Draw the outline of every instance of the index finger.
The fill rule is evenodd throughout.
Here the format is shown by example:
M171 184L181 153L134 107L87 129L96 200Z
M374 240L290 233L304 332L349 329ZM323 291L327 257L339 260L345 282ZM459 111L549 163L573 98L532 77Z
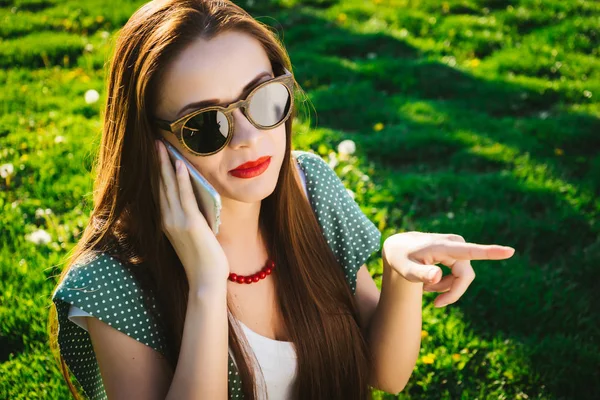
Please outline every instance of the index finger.
M445 256L449 256L457 260L483 260L487 259L492 260L497 260L509 258L514 254L515 249L511 247L498 245L487 245L465 242L465 243L448 240L434 243L430 246L430 251L432 251L434 255Z

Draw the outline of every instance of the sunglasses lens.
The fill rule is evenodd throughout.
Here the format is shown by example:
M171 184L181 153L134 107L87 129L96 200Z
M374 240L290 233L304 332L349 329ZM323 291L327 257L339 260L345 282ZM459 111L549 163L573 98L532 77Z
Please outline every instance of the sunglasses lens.
M274 82L266 85L257 90L252 97L248 111L253 121L265 127L269 127L278 123L287 116L290 106L290 96L288 90L284 84L278 82Z
M186 145L193 151L200 154L208 154L216 152L224 146L230 129L228 120L222 112L217 110L208 110L196 115L188 120L185 124L182 131L182 138ZM269 128L279 123L288 116L291 104L291 99L287 88L283 83L275 82L264 85L252 95L247 112L254 123L264 128Z
M211 153L219 149L225 144L229 130L229 123L226 117L222 112L215 110L210 110L201 113L193 117L186 122L182 133L183 139L186 145L192 150L200 154Z

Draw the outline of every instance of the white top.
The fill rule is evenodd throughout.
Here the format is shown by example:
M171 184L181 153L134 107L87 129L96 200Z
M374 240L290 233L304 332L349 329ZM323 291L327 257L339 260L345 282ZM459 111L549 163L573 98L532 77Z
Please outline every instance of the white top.
M265 389L262 385L260 379L260 368L266 384L266 392L269 400L285 400L291 398L291 390L295 377L297 362L297 356L294 348L292 342L279 341L260 335L252 330L239 320L237 320L240 324L253 351L258 361L258 367L255 366L255 375L257 378L257 388L259 395L259 399L266 399L265 394ZM87 321L85 317L93 317L92 315L71 304L68 314L68 319L82 328L87 331ZM305 192L308 197L306 185L305 175L300 167L296 164ZM237 364L234 358L231 359Z
M264 377L269 400L285 400L291 398L291 391L295 376L297 364L297 358L295 350L291 342L279 341L263 336L251 330L243 323L237 319L243 329L249 344L253 351L259 364L258 369L255 365L255 375L257 378L257 389L260 399L266 400L265 393L265 389L262 385L260 378L260 368ZM67 318L87 331L87 321L86 317L94 317L88 313L71 304ZM232 360L237 364L232 356Z

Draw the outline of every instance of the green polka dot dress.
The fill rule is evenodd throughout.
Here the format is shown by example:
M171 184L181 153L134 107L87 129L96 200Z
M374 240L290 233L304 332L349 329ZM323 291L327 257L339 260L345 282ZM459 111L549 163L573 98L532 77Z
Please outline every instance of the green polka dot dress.
M73 266L52 296L58 315L58 342L61 354L72 374L80 384L89 399L107 399L90 338L87 331L69 319L69 310L72 305L85 313L96 317L109 325L166 356L167 350L164 333L157 322L161 318L152 292L145 293L137 283L128 265L120 262L108 253L100 253L84 263ZM355 294L357 272L373 252L380 250L381 234L375 225L363 214L358 205L349 194L341 180L321 157L311 152L295 150L291 153L296 160L306 186L306 192L324 235L334 254L343 267L350 288ZM242 399L241 383L235 362L229 354L229 399Z

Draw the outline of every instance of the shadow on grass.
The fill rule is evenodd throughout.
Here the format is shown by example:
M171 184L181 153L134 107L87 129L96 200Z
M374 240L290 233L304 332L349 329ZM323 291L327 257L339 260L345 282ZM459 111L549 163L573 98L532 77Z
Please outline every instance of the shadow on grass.
M592 278L600 252L597 227L593 223L598 217L597 193L600 187L600 162L597 154L600 147L600 121L595 117L561 108L574 102L567 93L557 90L537 90L509 83L500 78L481 79L429 59L418 50L391 36L356 34L298 8L292 14L276 19L286 21L281 26L297 79L308 91L318 115L318 125L345 132L323 140L333 148L340 137L353 139L362 153L371 160L377 162L383 189L393 194L395 204L372 204L380 208L403 208L404 216L387 222L402 229L460 233L468 242L505 244L516 248L516 257L506 261L473 263L479 277L457 304L474 330L483 337L492 338L501 331L529 348L531 369L539 373L542 385L558 397L592 398L600 389L595 372L600 361L597 339L600 320L595 298L599 285ZM385 130L375 133L371 127L378 122L385 122ZM526 387L529 392L540 389L535 387Z

